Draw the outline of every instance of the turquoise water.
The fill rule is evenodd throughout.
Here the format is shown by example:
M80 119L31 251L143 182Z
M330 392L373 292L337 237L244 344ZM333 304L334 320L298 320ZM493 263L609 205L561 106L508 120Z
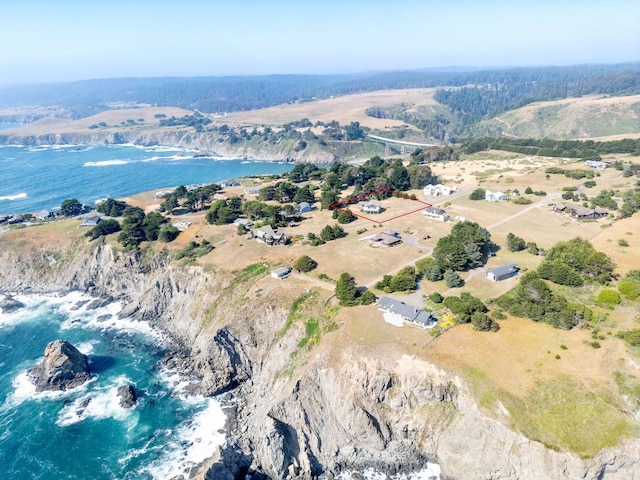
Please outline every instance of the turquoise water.
M63 478L68 479L167 479L184 472L187 479L189 468L211 455L216 446L224 442L224 414L217 399L185 396L181 390L188 382L162 369L160 362L168 346L159 334L153 332L146 323L117 319L118 305L113 305L93 311L72 308L83 298L75 293L64 297L18 297L29 306L15 314L0 314L0 468L3 477L15 480ZM36 393L24 372L41 360L46 343L56 339L66 339L89 356L93 376L92 381L72 391L61 393ZM117 387L128 383L134 385L141 398L135 408L128 410L119 406L116 394ZM80 406L89 399L86 408Z
M207 158L193 158L193 152L164 147L137 147L129 145L109 146L43 146L35 147L13 146L0 146L0 214L34 212L45 209L52 210L60 206L64 199L73 198L88 204L107 197L118 198L145 191L177 186L183 184L208 183L257 174L277 174L289 171L294 165L285 163Z

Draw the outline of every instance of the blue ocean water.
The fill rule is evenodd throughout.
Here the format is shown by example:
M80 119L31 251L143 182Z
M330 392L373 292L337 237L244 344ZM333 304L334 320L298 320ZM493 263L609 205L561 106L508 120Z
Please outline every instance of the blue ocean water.
M59 207L64 199L73 198L88 204L107 197L118 198L145 191L177 186L183 184L208 183L257 174L276 174L289 171L293 164L235 159L193 158L193 152L167 147L138 147L130 145L109 146L0 146L0 214L34 212L45 209L50 210Z
M209 457L224 440L224 414L218 401L212 398L185 396L182 390L188 382L160 368L160 362L168 344L146 324L117 318L118 305L113 305L92 311L74 308L82 298L78 293L62 297L19 297L28 307L13 314L0 314L0 470L4 479L21 480L60 478L69 479L167 479L183 473L187 479L191 467ZM36 393L25 372L41 360L46 343L57 339L66 339L88 355L93 375L92 381L74 390L61 393ZM120 407L116 393L117 387L124 384L133 384L140 396L137 406L130 410Z

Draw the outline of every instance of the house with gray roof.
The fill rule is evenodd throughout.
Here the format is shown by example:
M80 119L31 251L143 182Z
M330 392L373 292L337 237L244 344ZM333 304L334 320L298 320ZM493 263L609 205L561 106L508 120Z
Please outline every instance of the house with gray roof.
M315 209L314 208L310 203L306 202L301 202L297 205L296 209L298 213L306 213L311 211Z
M516 264L511 263L494 268L486 271L486 278L496 282L504 280L512 277L518 274L519 270Z
M99 216L86 216L88 217L84 217L83 221L80 226L83 227L94 227L103 219Z
M385 315L385 320L395 325L400 326L407 323L423 328L433 328L437 322L437 318L431 313L392 298L383 296L378 299L378 307L389 316L388 320Z
M423 213L427 218L445 222L449 220L449 217L445 210L433 206L426 209Z
M274 230L270 225L266 225L255 229L252 232L253 237L257 240L271 246L276 245L285 245L288 243L288 239L285 233L278 230Z

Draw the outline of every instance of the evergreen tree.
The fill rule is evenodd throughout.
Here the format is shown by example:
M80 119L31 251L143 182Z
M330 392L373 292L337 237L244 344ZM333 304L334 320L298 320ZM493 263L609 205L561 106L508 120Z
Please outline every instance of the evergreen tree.
M335 292L340 304L344 306L354 306L358 304L358 293L356 285L355 278L346 272L341 274L336 284Z

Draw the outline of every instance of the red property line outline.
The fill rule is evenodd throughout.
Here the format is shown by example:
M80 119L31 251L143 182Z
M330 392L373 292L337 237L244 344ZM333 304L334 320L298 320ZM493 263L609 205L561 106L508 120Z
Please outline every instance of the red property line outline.
M383 188L354 197L351 197L339 202L330 205L329 209L348 212L357 217L369 221L373 223L380 224L415 213L416 213L432 206L431 204L416 198L412 198L406 194L390 189ZM379 193L388 193L397 197L416 202L425 205L414 210L407 212L388 218L380 220L370 218L350 210L343 206L356 202L361 199L368 198Z

